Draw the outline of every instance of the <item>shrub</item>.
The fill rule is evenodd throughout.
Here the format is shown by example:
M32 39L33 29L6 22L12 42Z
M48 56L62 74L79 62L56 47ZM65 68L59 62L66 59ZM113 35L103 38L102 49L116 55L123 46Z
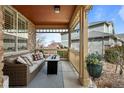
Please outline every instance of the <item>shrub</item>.
M68 51L59 51L58 49L57 54L62 58L67 58L68 56Z
M107 62L114 63L118 61L118 57L120 57L124 59L124 46L114 46L116 47L112 47L110 48L105 50L105 54L104 57Z
M89 54L86 60L87 64L100 64L100 62L102 58L100 54L99 55L97 51L96 53Z
M107 50L105 52L105 56L104 57L107 62L113 63L117 62L118 57L118 53L112 49Z

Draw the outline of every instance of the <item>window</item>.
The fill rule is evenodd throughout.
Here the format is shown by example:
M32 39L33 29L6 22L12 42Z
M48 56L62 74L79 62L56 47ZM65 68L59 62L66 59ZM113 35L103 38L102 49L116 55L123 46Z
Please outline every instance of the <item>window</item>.
M4 33L4 48L5 52L9 52L17 50L16 49L16 35L15 37L16 31L16 27L15 29L16 25L16 19L15 21L16 17L16 13L10 9L6 7L3 9L4 20L5 22L3 28L4 26L4 31L3 29Z
M18 40L18 48L19 52L21 50L27 50L27 40L28 39L24 38L19 37Z
M3 13L5 22L3 28L4 26L4 31L3 29L4 35L4 48L5 52L12 52L20 50L25 50L27 49L27 45L28 33L27 34L28 28L28 23L26 19L20 14L19 14L13 9L10 7L6 6L4 7L3 8Z
M19 52L21 50L26 50L27 49L27 45L28 33L27 34L28 28L28 24L26 20L20 15L19 14L18 21L18 48Z
M8 34L4 34L4 41L3 39L4 44L4 48L5 52L10 52L15 51L16 47L15 48L16 44L15 41L16 43L16 36Z
M25 33L28 27L27 28L27 24L26 20L25 20L20 17L18 19L18 32L23 33Z
M10 32L14 31L14 30L16 26L16 19L15 21L16 17L16 13L8 8L5 8L3 11L5 23L4 24L4 30L5 28L7 32L7 30Z

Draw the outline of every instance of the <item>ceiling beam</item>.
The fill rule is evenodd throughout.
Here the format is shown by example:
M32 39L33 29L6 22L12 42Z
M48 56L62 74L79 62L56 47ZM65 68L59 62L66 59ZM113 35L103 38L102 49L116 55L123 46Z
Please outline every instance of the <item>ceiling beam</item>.
M36 25L36 29L53 29L51 28L58 29L68 29L68 25L56 25L52 24L54 25Z

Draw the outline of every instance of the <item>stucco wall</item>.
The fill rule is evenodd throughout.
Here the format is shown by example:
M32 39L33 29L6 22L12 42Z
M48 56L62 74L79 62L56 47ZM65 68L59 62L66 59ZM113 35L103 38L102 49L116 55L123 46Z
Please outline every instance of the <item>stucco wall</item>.
M2 71L3 67L3 62L2 64L3 56L3 51L4 53L3 44L3 34L2 30L3 18L2 10L2 6L0 6L0 87L2 87L3 79L2 81L3 73Z

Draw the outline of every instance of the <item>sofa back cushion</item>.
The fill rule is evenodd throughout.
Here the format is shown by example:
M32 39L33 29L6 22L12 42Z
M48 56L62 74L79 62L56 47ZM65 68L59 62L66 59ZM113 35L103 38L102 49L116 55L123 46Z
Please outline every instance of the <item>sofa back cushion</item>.
M34 64L26 57L22 57L27 64L27 65L32 66Z
M17 62L27 65L27 64L23 57L19 56L17 59Z
M17 62L20 63L30 66L32 66L34 64L31 62L30 61L27 57L20 56L17 58Z
M22 57L26 57L28 61L31 61L29 62L33 64L33 60L32 53L27 53L29 54L22 55Z
M4 58L4 63L7 64L15 64L16 63L16 59L18 58Z

